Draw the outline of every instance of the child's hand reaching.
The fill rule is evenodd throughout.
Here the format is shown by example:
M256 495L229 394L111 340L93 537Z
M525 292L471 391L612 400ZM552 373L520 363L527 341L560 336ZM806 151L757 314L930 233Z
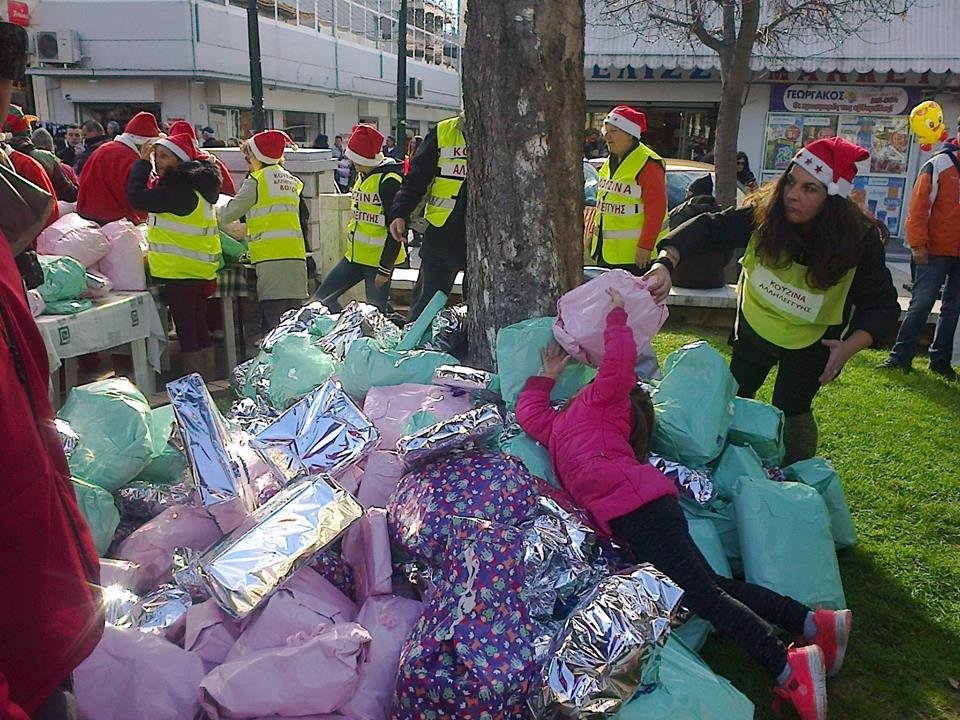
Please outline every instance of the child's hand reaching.
M625 304L624 300L620 292L616 289L612 287L608 287L606 290L611 300L613 307L618 308L624 308Z
M570 358L555 340L551 340L547 347L541 350L542 368L542 375L556 380L562 372Z

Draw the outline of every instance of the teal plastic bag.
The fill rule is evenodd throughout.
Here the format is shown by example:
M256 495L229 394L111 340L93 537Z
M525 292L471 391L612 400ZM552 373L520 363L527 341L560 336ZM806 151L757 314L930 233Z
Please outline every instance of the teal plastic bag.
M332 315L321 315L317 314L313 319L309 328L309 334L316 339L322 338L333 330L337 323L337 317Z
M120 516L111 494L98 486L73 478L72 483L80 510L86 520L92 536L98 553L102 556L106 553L113 540L115 532L120 522Z
M722 453L732 419L732 405L738 386L721 355L705 341L699 341L687 345L671 353L664 362L664 376L652 396L656 417L652 446L653 451L666 458L690 467L702 467Z
M614 720L751 720L754 716L754 704L727 680L715 674L698 655L672 633L666 644L659 654L659 680L654 691L636 695L614 716Z
M761 460L753 448L749 446L728 445L723 452L715 469L711 475L713 482L716 496L729 501L733 496L733 491L739 478L744 476L754 479L769 479L765 471Z
M141 473L151 459L153 447L149 426L150 408L144 395L126 378L112 378L74 388L58 415L69 423L79 437L79 442L69 458L71 475L112 492L125 485Z
M44 301L48 303L77 298L87 289L86 278L86 271L83 265L73 258L65 256L45 255L39 255L38 259L43 271L44 281L37 289Z
M720 498L715 498L705 507L681 497L680 504L688 523L699 518L709 521L715 528L723 549L723 553L728 562L733 574L738 576L742 575L742 557L740 547L740 539L735 511L732 503Z
M355 399L362 400L371 387L390 386L407 383L430 384L436 369L441 365L456 365L460 362L449 354L430 351L417 350L411 351L388 350L379 347L373 338L360 338L352 344L344 360L341 379L344 390Z
M839 475L830 461L823 458L816 457L795 463L784 469L784 473L789 480L803 483L812 487L822 496L830 517L831 532L837 549L854 546L857 541L856 531Z
M242 255L247 252L247 247L241 242L221 230L220 235L222 265L239 262Z
M845 608L846 604L827 509L818 492L809 486L801 483L742 479L735 494L734 502L746 580L791 597L811 607Z
M528 435L522 431L505 440L498 440L497 449L505 454L513 456L520 460L531 474L544 480L554 487L560 487L547 449Z
M434 319L446 305L448 296L441 291L437 291L415 321L407 327L399 343L395 349L399 351L408 351L416 348L431 329Z
M178 481L188 469L186 457L170 440L176 423L172 405L166 405L152 410L148 419L150 430L152 448L150 462L135 479L157 485L166 485Z
M539 374L541 370L540 352L554 338L553 329L556 317L532 318L499 330L496 341L496 355L501 394L508 408L515 408L517 399L528 378ZM596 370L579 362L570 361L558 379L551 394L552 400L567 400L596 376Z
M710 519L702 517L693 517L687 519L690 536L710 566L717 575L728 578L732 577L732 571L716 526ZM713 628L711 623L693 614L689 619L671 632L676 635L690 648L697 651L702 647Z
M425 410L421 410L414 413L404 421L401 427L401 436L407 436L412 435L425 428L440 422L440 418L435 414Z
M315 345L313 337L308 333L290 333L275 343L270 354L271 369L269 387L269 396L271 404L278 409L285 409L326 381L337 369L337 363L335 359Z
M735 397L733 401L734 409L732 421L727 438L728 443L738 445L747 445L753 448L765 465L779 467L782 463L785 451L783 439L784 416L782 411L770 404L751 399Z
M47 315L70 315L79 313L89 309L94 305L90 299L77 298L79 299L71 299L47 302L45 306L42 314Z

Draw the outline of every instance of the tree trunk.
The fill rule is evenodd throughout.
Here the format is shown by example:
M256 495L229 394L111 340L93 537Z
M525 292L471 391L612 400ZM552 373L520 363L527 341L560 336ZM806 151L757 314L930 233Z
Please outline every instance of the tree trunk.
M749 55L738 63L733 50L721 54L721 96L717 122L717 133L715 150L716 196L718 204L723 207L736 205L737 180L736 175L736 155L738 151L738 139L741 116L741 105L749 74ZM759 164L755 162L753 167L759 168Z
M583 219L582 130L585 114L584 77L584 0L500 0L496 2L471 2L467 10L466 25L464 96L468 153L468 204L466 213L468 334L473 362L481 367L492 368L498 329L533 316L553 315L558 297L581 282Z

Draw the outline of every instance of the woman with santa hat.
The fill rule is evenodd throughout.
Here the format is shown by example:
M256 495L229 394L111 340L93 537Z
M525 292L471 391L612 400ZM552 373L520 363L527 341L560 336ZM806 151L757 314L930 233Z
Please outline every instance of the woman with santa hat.
M700 216L676 229L660 242L660 255L646 276L651 293L660 302L669 294L672 270L687 258L709 251L744 247L737 319L730 340L732 347L731 371L738 382L740 397L753 398L774 365L779 365L771 402L784 412L785 465L815 455L819 435L811 404L820 387L834 381L851 356L881 340L894 328L900 313L896 291L885 263L882 230L849 197L858 164L870 156L866 150L840 137L812 141L795 155L784 175L753 193L748 207Z
M148 265L151 277L164 284L164 298L171 312L180 343L183 373L197 372L209 379L214 378L214 355L204 301L213 291L221 257L219 233L214 206L219 196L221 185L220 171L198 148L189 134L184 133L146 143L141 150L141 158L131 169L126 191L130 206L147 214ZM149 188L152 157L159 179Z
M348 142L345 154L356 166L359 174L352 190L351 217L348 226L348 244L345 256L326 276L314 296L334 312L340 312L338 297L360 282L364 281L366 301L383 311L387 309L391 277L396 263L404 261L406 254L403 245L395 240L388 231L386 215L402 182L402 164L390 158L385 158L382 152L383 136L373 125L362 124L355 126Z
M218 211L218 222L223 228L245 216L250 260L256 266L257 290L265 331L276 326L284 312L301 306L308 295L305 241L306 207L301 195L303 182L283 167L285 145L294 143L283 131L267 130L254 135L240 147L251 170L235 197Z
M236 196L236 188L232 178L226 166L215 153L206 153L208 157L217 167L220 171L222 180L221 190L221 194L231 196ZM185 133L191 136L195 145L199 148L199 145L194 127L188 122L183 120L179 120L174 122L170 125L168 135L172 136Z

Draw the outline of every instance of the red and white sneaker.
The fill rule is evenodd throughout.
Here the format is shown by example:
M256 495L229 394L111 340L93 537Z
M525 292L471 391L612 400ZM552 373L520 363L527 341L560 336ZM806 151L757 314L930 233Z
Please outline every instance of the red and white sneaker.
M843 663L852 625L852 613L849 609L836 611L824 609L817 609L814 615L817 631L816 636L807 642L816 645L823 651L827 677L832 677L838 673Z
M800 720L826 720L827 713L826 674L822 651L817 645L810 645L805 647L788 649L787 661L791 670L790 678L784 685L775 687L774 710L778 711L783 701L791 703L796 710Z

